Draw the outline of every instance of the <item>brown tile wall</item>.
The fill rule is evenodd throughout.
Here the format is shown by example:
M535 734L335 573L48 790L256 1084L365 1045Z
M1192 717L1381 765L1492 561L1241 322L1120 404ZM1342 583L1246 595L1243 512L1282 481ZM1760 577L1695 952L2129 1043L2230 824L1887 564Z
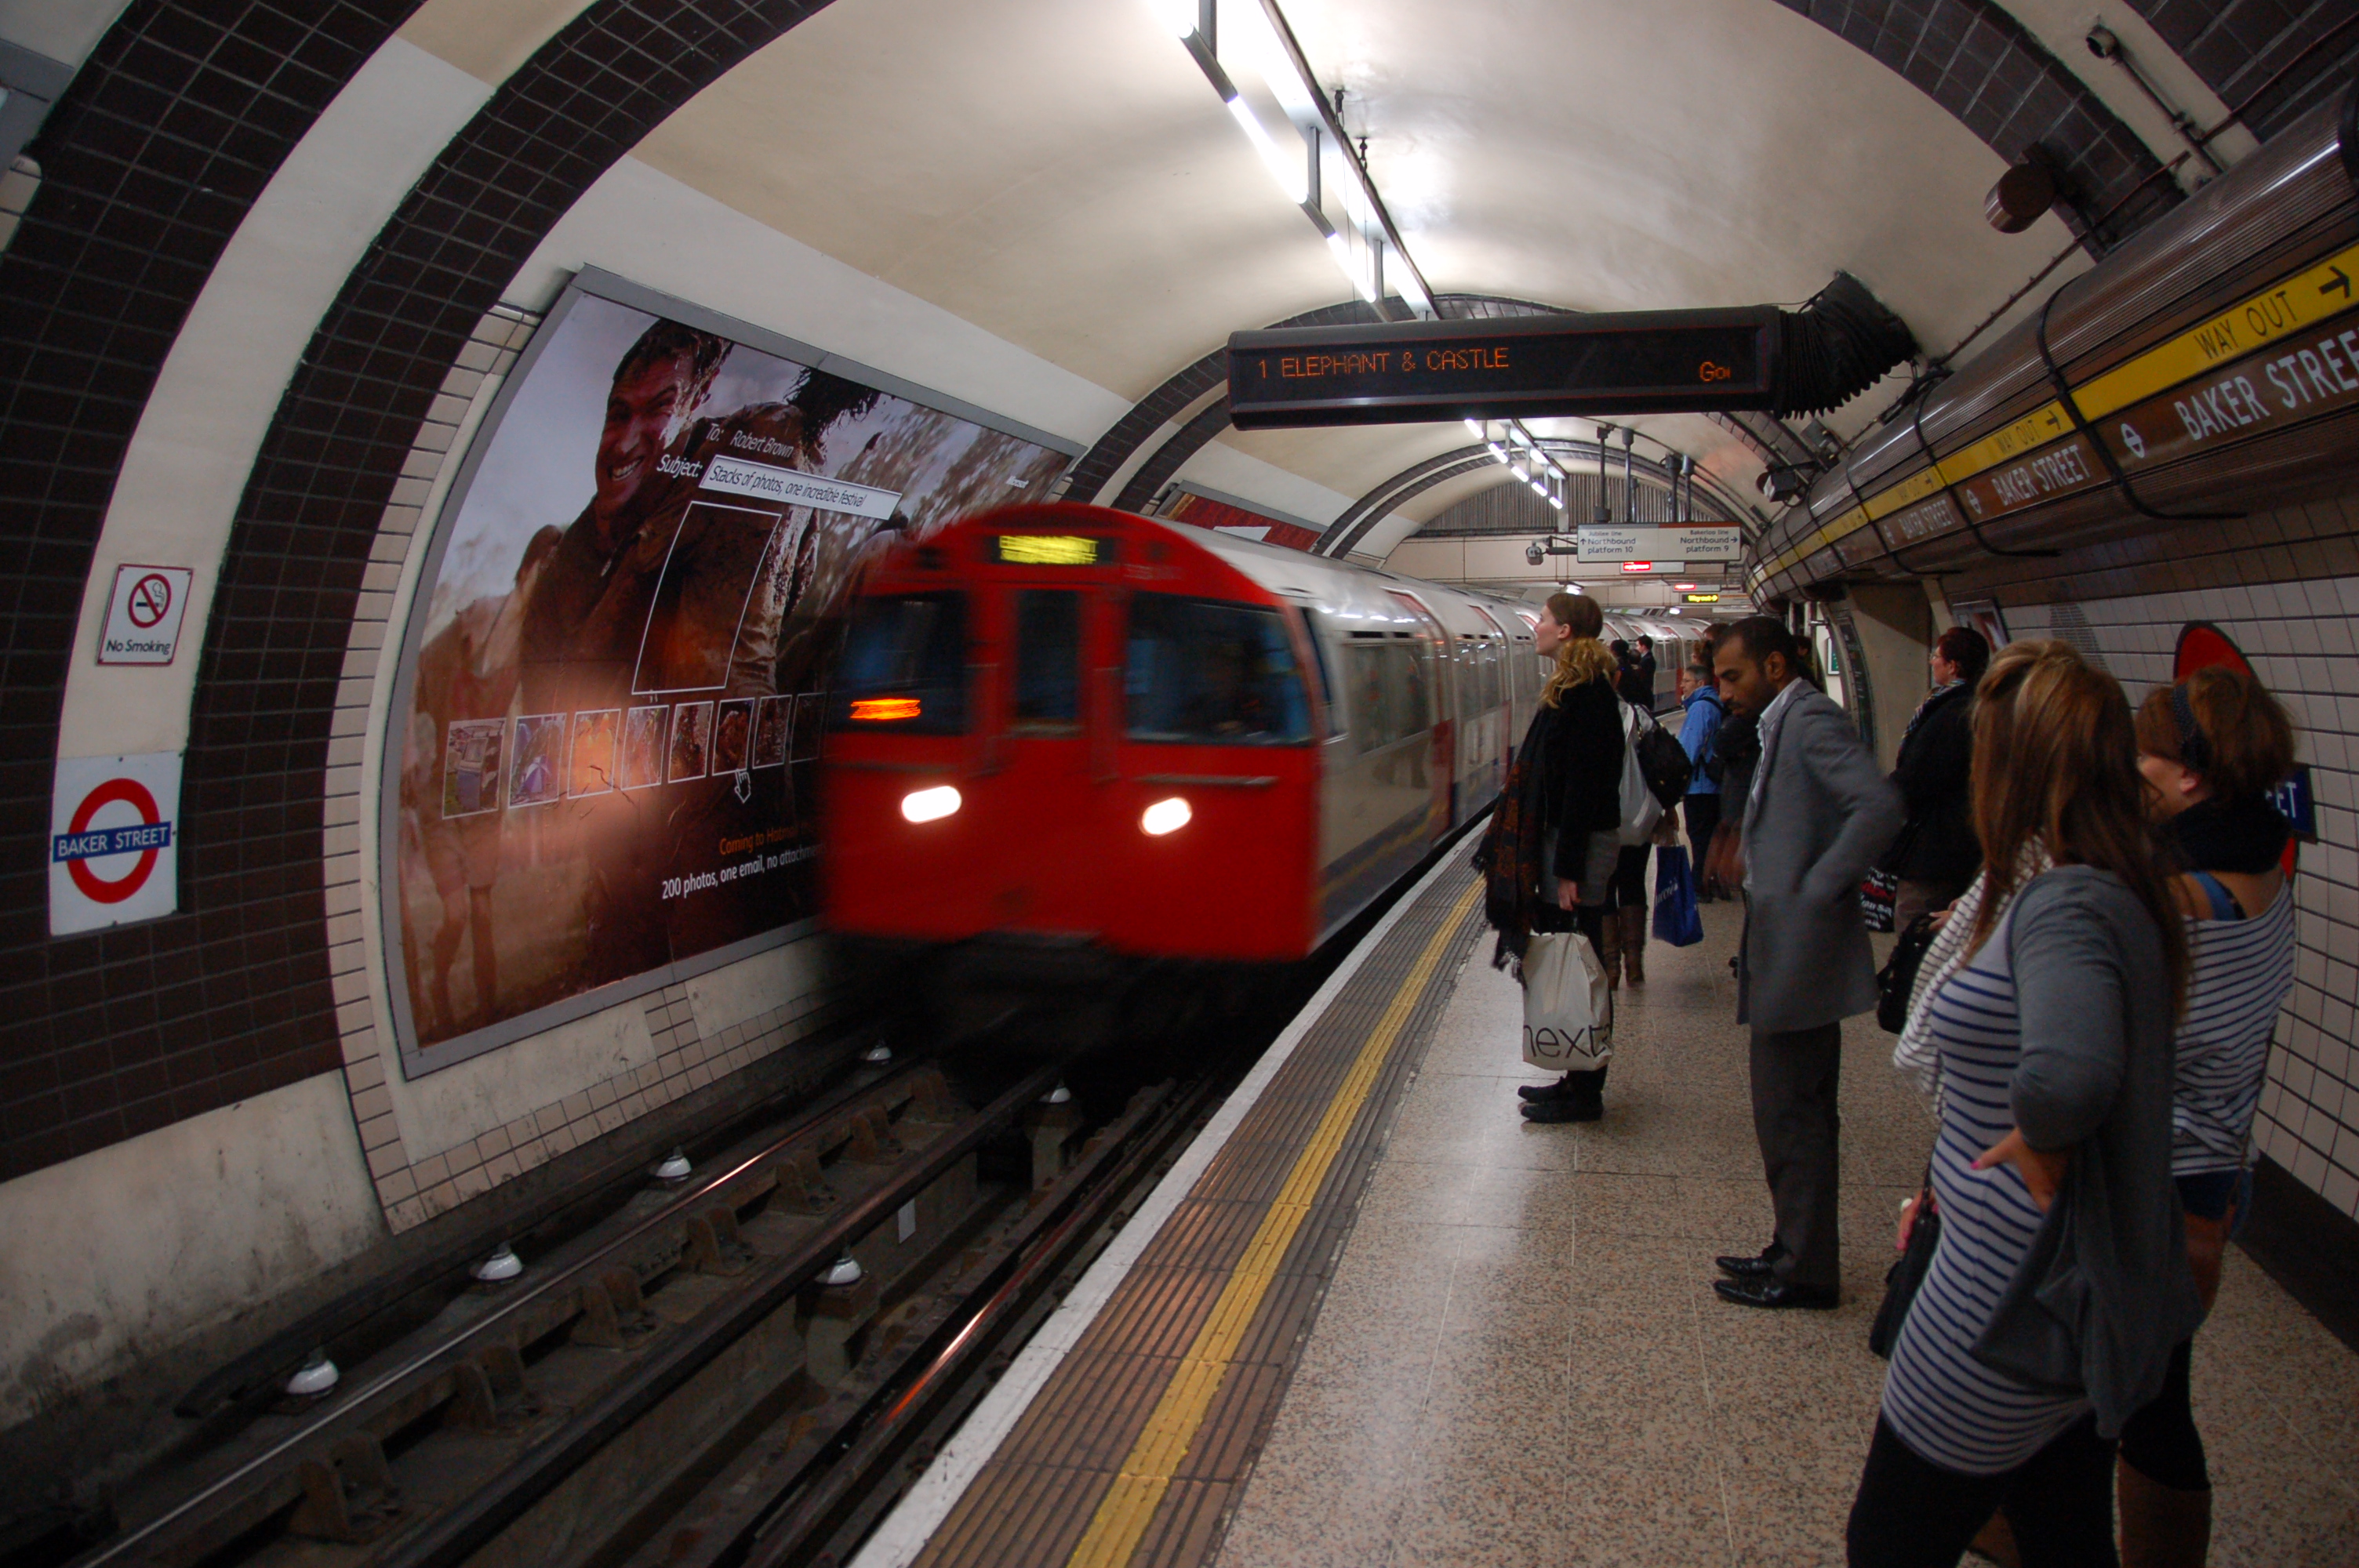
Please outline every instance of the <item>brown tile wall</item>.
M410 502L403 469L451 370L517 267L591 183L682 102L822 5L826 0L598 0L514 73L423 177L348 279L292 377L242 498L201 647L181 811L182 913L164 920L62 942L46 938L45 837L59 705L91 552L124 449L173 335L244 211L335 91L415 6L411 0L331 0L307 6L139 0L87 63L30 149L44 175L0 269L0 1180L340 1065L321 857L331 752L354 739L336 704L352 624L390 590L372 557L386 506Z
M414 8L415 0L323 0L312 5L213 5L196 0L137 0L88 59L27 153L40 177L0 259L0 1180L334 1066L333 1033L299 1022L326 1005L327 971L302 930L318 926L316 882L288 852L317 849L318 807L287 788L279 732L249 735L252 785L226 788L218 770L191 775L184 802L181 914L135 927L53 941L47 936L47 827L59 713L91 556L124 453L176 332L230 236L285 157L346 81Z
M2246 104L2242 119L2263 140L2318 103L2347 89L2359 60L2359 12L2344 0L2128 0L2232 110Z

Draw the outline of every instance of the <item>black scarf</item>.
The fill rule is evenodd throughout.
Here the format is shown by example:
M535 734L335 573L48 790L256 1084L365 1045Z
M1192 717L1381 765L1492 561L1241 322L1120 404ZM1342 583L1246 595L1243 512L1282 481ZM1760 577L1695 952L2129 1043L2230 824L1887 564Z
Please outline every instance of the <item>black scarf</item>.
M1541 885L1546 745L1549 730L1559 717L1556 708L1541 705L1520 749L1516 752L1486 833L1473 860L1473 867L1485 877L1485 916L1499 934L1492 962L1495 968L1506 968L1512 959L1519 962L1527 947Z
M2203 800L2161 823L2158 834L2189 869L2256 875L2278 866L2291 829L2286 819L2267 799L2256 795L2235 800Z

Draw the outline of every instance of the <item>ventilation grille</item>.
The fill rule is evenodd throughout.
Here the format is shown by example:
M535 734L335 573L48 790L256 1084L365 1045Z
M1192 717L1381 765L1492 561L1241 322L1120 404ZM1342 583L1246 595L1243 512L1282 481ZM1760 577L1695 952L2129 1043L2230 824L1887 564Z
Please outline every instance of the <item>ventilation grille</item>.
M2049 633L2051 636L2071 645L2095 668L2111 672L2097 639L2080 604L2067 601L2049 605Z

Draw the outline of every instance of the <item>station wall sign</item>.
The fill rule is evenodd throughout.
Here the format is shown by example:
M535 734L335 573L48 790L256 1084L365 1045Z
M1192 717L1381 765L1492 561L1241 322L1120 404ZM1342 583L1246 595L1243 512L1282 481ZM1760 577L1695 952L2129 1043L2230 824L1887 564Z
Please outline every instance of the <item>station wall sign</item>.
M175 752L58 760L54 777L49 867L49 928L51 935L64 935L168 915L177 909L178 819L182 773L182 753Z
M193 578L191 568L128 564L117 566L96 661L103 665L168 665L173 661Z
M1670 561L1734 561L1743 557L1742 530L1734 525L1638 525L1583 524L1578 528L1578 558L1583 562Z
M1684 603L1693 605L1715 605L1721 601L1722 595L1716 592L1689 592L1682 595Z

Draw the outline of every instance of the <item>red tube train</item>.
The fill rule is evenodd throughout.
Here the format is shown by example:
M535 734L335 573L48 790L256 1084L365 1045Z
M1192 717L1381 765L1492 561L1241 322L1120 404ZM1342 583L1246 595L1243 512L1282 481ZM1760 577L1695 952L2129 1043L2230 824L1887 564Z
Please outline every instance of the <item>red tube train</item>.
M1162 520L1092 507L1049 503L973 516L883 557L853 599L821 757L826 918L860 976L905 1002L964 1005L961 1018L932 1010L925 1026L957 1032L1045 997L1061 998L1093 1033L1220 994L1224 982L1306 957L1495 797L1541 685L1528 607Z

